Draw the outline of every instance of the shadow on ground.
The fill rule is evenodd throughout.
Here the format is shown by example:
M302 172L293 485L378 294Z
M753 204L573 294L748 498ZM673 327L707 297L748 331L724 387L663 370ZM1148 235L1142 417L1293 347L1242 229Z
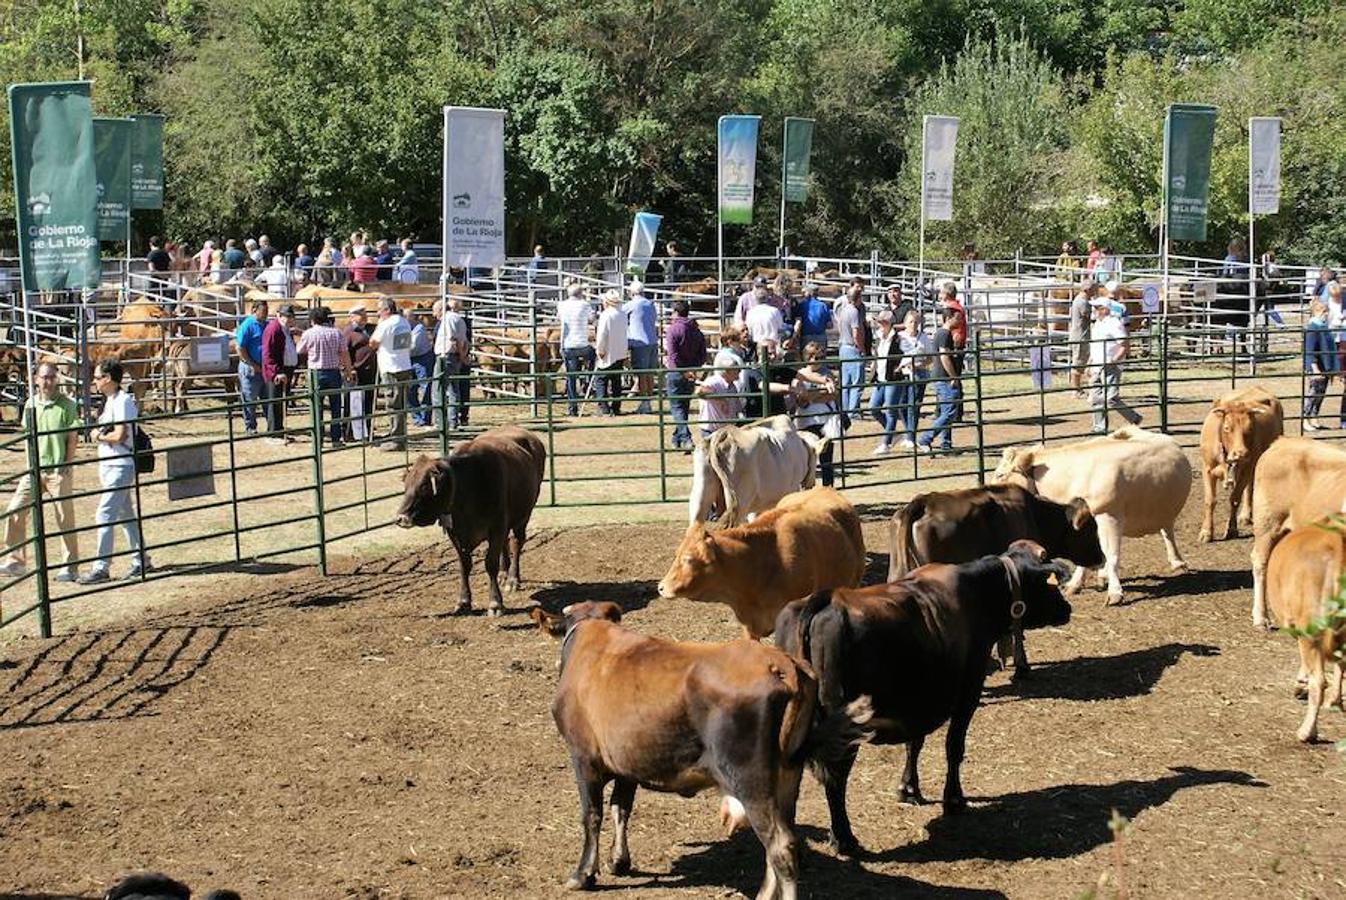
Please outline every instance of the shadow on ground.
M982 696L987 699L1044 698L1080 701L1112 700L1145 695L1152 691L1166 670L1177 663L1186 654L1201 657L1220 656L1220 650L1212 645L1171 643L1105 657L1078 657L1074 659L1054 662L1035 663L1028 676L1012 683L987 685Z

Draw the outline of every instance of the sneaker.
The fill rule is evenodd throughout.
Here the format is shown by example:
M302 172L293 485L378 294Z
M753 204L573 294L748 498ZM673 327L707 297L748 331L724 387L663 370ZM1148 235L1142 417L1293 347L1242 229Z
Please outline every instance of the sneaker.
M267 437L263 439L264 443L270 446L284 446L286 443L286 439L279 437Z
M653 414L653 410L649 404L641 404L635 409L635 414L644 414L646 415Z
M78 579L78 573L74 570L63 570L53 577L53 581L61 583L75 583Z
M901 450L908 451L914 449L915 445L913 441L909 438L904 438L899 442L898 447Z
M404 445L400 442L388 440L377 445L377 449L386 452L392 452L401 451L404 449Z
M127 572L120 580L127 581L139 580L143 575L153 571L148 559L143 567L134 567Z
M916 451L923 454L929 454L933 451L929 444L921 443L917 443L915 446Z
M1316 431L1320 429L1320 426L1316 423L1312 421L1305 421L1303 427L1304 431ZM3 567L0 567L0 573L8 574Z
M889 444L885 442L879 442L874 448L871 453L871 456L877 457L886 455L890 452L891 448Z
M26 566L22 563L16 560L11 560L0 565L0 575L15 577L26 574Z
M102 583L110 581L110 576L108 571L104 569L94 569L77 578L77 583L81 585L90 585Z

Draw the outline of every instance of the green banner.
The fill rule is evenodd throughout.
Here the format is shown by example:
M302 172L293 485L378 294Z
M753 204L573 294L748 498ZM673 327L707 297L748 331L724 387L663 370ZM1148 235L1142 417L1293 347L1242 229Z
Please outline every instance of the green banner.
M94 117L94 153L97 182L97 237L103 241L127 241L131 204L131 150L132 136L135 125L130 119L104 118Z
M811 149L815 120L791 117L786 117L784 127L783 181L785 202L804 203L807 197Z
M1168 107L1164 133L1164 183L1167 189L1167 232L1169 240L1205 241L1207 234L1207 226L1211 160L1216 114L1216 108L1203 105L1173 104Z
M93 124L89 82L14 84L8 90L15 193L16 222L23 283L25 291L74 290L97 287L99 280L99 247L96 229L96 177L93 147Z
M132 146L131 167L132 209L163 209L164 178L163 155L163 116L142 113L131 117L135 124Z

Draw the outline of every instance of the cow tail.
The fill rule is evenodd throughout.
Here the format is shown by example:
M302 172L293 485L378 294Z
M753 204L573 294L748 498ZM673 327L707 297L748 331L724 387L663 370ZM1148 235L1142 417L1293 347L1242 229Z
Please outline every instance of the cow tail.
M712 435L707 444L707 460L720 484L725 506L721 520L726 528L738 523L739 501L728 472L726 460L722 454L727 454L726 446L732 444L727 439L727 431L721 430Z
M812 713L808 720L791 719L787 708L787 722L797 730L804 731L795 723L805 721L809 724L805 740L796 742L792 751L782 739L782 749L792 761L807 761L821 780L826 781L828 771L836 764L852 755L854 746L873 736L868 724L874 715L869 696L863 696L848 704L844 702L838 648L812 645L812 623L820 614L837 616L839 622L841 643L845 643L849 635L849 623L843 612L831 607L831 591L820 591L809 598L800 612L798 623L799 653L804 665L800 666L804 690L813 692Z
M809 667L796 663L776 673L790 693L781 721L779 740L780 751L785 759L796 760L810 732L817 710L817 682Z
M890 564L888 580L892 581L905 575L920 564L916 557L914 545L914 525L925 513L924 497L918 496L906 505L890 525Z

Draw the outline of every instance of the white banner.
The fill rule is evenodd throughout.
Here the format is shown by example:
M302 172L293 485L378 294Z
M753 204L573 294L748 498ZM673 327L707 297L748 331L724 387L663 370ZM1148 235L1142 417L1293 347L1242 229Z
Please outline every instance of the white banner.
M658 230L662 219L661 215L645 212L635 213L627 259L626 270L628 274L643 276L654 253Z
M443 253L445 267L493 268L505 263L504 111L493 109L444 107L443 198Z
M1251 214L1274 214L1279 211L1280 189L1280 153L1281 119L1273 117L1254 117L1249 119L1249 210Z
M957 117L926 115L923 120L922 173L922 213L925 220L946 221L953 219L953 185L957 130L959 121Z
M721 222L725 224L751 224L753 211L758 128L761 117L753 115L729 115L719 117L718 130L718 200Z

